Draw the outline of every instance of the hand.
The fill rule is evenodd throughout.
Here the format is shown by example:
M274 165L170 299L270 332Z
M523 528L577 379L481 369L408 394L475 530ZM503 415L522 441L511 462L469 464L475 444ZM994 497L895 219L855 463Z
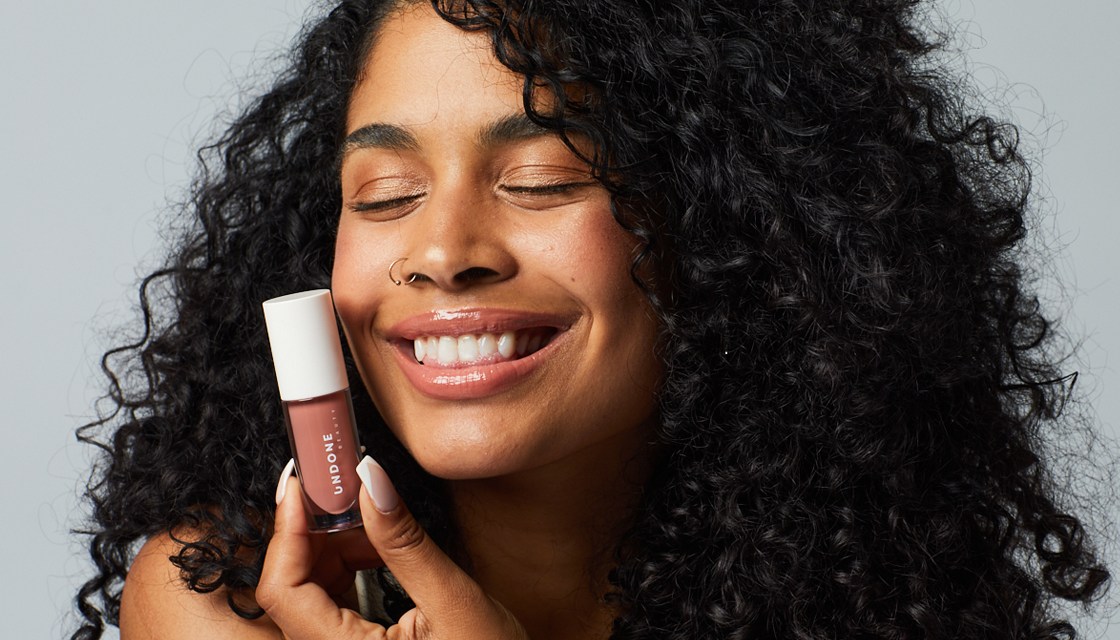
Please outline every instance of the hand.
M268 548L255 598L288 640L472 640L527 640L526 632L510 613L490 597L432 541L401 501L383 469L368 456L357 467L365 488L360 497L367 553L355 547L355 540L327 541L351 532L329 535L308 533L298 481L286 473L281 479L274 534ZM356 611L340 607L335 600L346 585L345 575L352 581L354 569L378 566L377 557L388 567L416 605L389 629L364 620Z

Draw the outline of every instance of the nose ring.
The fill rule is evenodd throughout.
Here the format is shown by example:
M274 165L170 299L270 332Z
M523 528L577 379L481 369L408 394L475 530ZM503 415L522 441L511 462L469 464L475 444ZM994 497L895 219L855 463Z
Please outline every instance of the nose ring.
M412 284L417 279L418 275L417 273L412 273L408 275L407 279L403 281L393 276L393 268L399 263L406 261L406 256L395 260L389 265L389 278L396 286L400 286L403 284Z

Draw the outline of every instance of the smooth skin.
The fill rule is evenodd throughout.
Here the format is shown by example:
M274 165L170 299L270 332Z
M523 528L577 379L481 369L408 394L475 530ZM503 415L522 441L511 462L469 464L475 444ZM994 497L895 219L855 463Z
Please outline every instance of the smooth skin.
M122 639L285 638L292 640L380 638L569 640L608 637L616 612L604 599L613 550L633 515L653 454L650 444L660 366L655 354L656 325L646 300L631 278L630 265L638 243L613 220L608 193L556 135L524 126L520 79L495 61L486 36L463 32L441 20L426 3L409 6L386 19L351 100L346 133L373 126L394 136L366 137L344 148L341 175L343 201L332 280L335 303L364 381L389 427L425 469L448 482L462 556L452 559L436 546L398 500L383 471L369 466L363 478L385 511L379 511L366 491L360 497L365 529L327 535L307 533L297 480L285 478L256 601L268 612L260 621L245 621L229 611L224 590L205 595L188 591L167 559L178 547L164 535L145 544L126 579L121 612ZM515 312L556 314L571 319L542 364L502 392L454 401L428 397L404 377L391 328L408 318L445 311L494 308ZM346 600L354 570L386 564L418 605L388 630L360 619ZM388 264L405 256L404 268L424 276L410 285L396 286L387 275Z

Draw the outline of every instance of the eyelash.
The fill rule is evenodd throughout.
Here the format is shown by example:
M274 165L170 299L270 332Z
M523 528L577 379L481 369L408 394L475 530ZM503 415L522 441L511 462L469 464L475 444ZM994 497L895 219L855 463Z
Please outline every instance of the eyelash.
M594 182L572 182L537 186L528 186L506 185L501 188L509 193L528 195L552 195L566 193L582 187L593 186Z
M413 195L386 200L366 202L360 202L352 204L350 208L355 212L375 212L387 210L409 204L424 196L421 194Z
M571 192L577 189L594 185L596 183L589 181L532 186L505 185L501 187L506 192L514 195L535 196L541 196L558 195ZM353 203L349 208L356 213L374 213L388 210L408 205L423 197L424 193L385 200Z

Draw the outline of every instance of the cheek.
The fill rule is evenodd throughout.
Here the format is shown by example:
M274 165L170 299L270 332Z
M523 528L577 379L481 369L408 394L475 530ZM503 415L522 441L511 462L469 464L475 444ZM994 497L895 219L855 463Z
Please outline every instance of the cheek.
M631 272L634 259L642 243L623 229L609 215L600 218L583 230L585 240L576 254L579 258L573 273L578 280L573 286L582 291L591 305L609 346L611 368L603 375L620 375L623 379L618 384L628 388L625 397L642 406L652 399L661 373L661 363L656 354L657 321L646 294L640 289ZM635 410L646 411L636 406Z
M640 242L620 227L608 213L593 217L584 224L577 227L577 232L568 235L567 246L562 248L569 284L585 292L590 301L596 301L600 304L609 304L632 300L632 295L640 293L630 274L632 262Z
M386 258L390 248L385 247L374 238L362 237L355 225L344 217L340 223L336 242L331 286L336 307L344 323L350 328L353 322L363 318L363 309L369 310L370 296L380 289L379 284L375 279L379 269L388 284L388 265L391 260Z

